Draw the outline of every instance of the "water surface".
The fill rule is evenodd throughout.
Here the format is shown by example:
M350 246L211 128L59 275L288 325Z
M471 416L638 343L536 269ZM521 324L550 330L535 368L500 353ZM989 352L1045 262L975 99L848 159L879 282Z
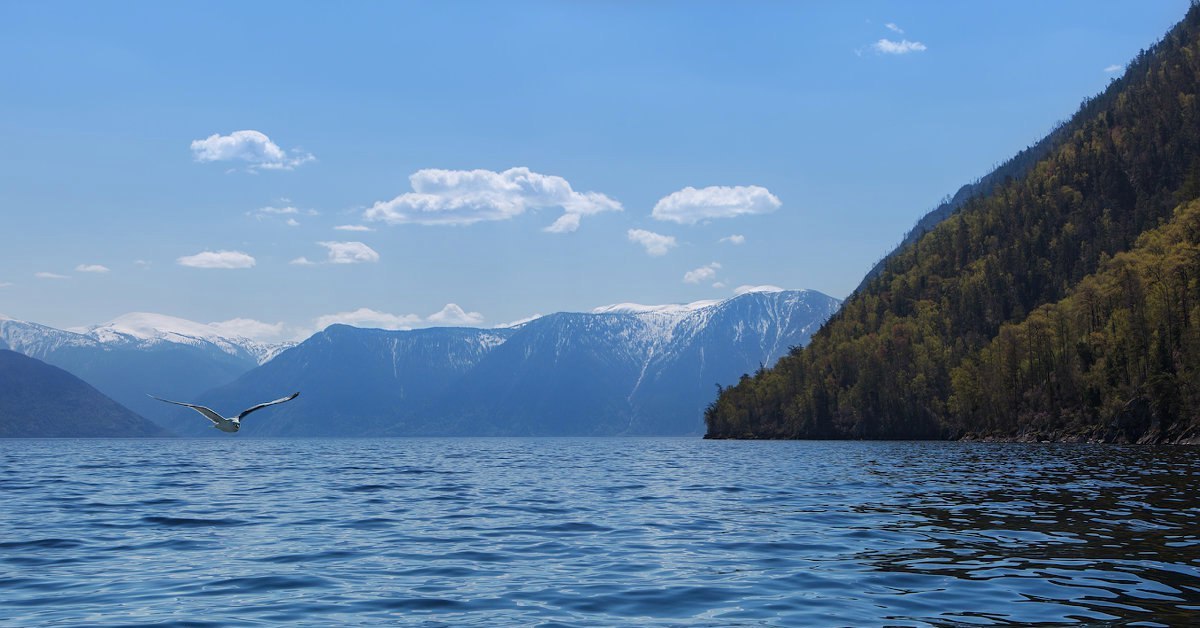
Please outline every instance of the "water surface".
M971 443L742 442L689 439L486 439L268 440L231 437L211 440L1 440L0 454L0 623L15 625L365 625L399 623L427 625L880 625L1155 622L1176 626L1200 619L1200 449Z

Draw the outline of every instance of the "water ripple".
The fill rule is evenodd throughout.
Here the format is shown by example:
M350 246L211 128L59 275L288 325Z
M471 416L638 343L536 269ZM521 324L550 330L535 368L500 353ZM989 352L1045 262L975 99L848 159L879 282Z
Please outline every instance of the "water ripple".
M1186 626L1200 614L1200 453L1197 449L967 443L817 443L713 442L685 439L512 439L262 440L232 438L164 441L0 441L0 483L5 509L0 532L0 625L357 625L361 624L602 626L619 625L958 625L1094 623Z

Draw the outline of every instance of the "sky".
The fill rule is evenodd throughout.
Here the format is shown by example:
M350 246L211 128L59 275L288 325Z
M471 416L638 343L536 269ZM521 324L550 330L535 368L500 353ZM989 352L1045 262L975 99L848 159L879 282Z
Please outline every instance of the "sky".
M763 2L56 3L0 2L0 314L62 328L91 327L130 312L154 312L207 323L263 340L295 339L332 322L395 328L447 325L496 326L535 315L626 302L657 304L728 298L747 285L813 289L843 299L923 214L1066 119L1185 14L1187 0L1018 2Z

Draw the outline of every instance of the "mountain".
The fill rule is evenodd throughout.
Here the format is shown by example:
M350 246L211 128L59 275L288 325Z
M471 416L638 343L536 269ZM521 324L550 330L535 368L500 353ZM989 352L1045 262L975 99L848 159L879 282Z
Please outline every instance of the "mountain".
M1194 324L1200 320L1199 274L1191 236L1152 232L1180 220L1186 232L1189 203L1200 196L1200 8L1193 6L1182 21L1149 51L1143 51L1100 96L1088 100L1056 134L1047 152L1020 176L1005 179L987 193L967 200L958 210L886 260L883 270L853 295L803 350L793 351L775 366L722 391L705 414L708 436L762 438L944 438L967 437L1019 439L1186 440L1200 411L1191 383ZM1161 252L1138 250L1146 238L1160 243ZM1138 267L1130 257L1169 260Z
M10 349L59 367L86 381L118 402L146 416L159 416L157 403L145 396L152 392L160 396L186 398L231 381L290 347L290 343L268 344L237 336L222 335L209 325L157 314L133 313L85 330L67 331L23 321L0 319L0 349Z
M440 328L391 332L334 325L235 381L201 396L199 402L221 411L234 412L273 395L300 390L300 398L246 422L242 435L570 435L699 434L701 412L718 385L727 385L803 343L838 308L838 300L813 291L751 292L725 301L671 306L613 305L588 313L560 313L544 316L509 329ZM186 433L210 433L201 417L172 413L172 424L187 422Z
M78 378L63 370L13 351L0 350L0 437L131 437L164 435L161 428L112 400Z

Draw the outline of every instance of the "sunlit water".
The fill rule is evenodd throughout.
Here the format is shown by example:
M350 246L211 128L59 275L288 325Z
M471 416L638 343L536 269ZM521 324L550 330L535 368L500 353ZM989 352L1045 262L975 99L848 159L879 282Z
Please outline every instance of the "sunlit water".
M12 625L259 625L270 623L333 625L412 623L427 625L891 625L1153 621L1174 626L1200 621L1200 449L1016 444L768 442L714 442L695 439L507 439L253 440L234 436L217 440L0 440L0 622Z

